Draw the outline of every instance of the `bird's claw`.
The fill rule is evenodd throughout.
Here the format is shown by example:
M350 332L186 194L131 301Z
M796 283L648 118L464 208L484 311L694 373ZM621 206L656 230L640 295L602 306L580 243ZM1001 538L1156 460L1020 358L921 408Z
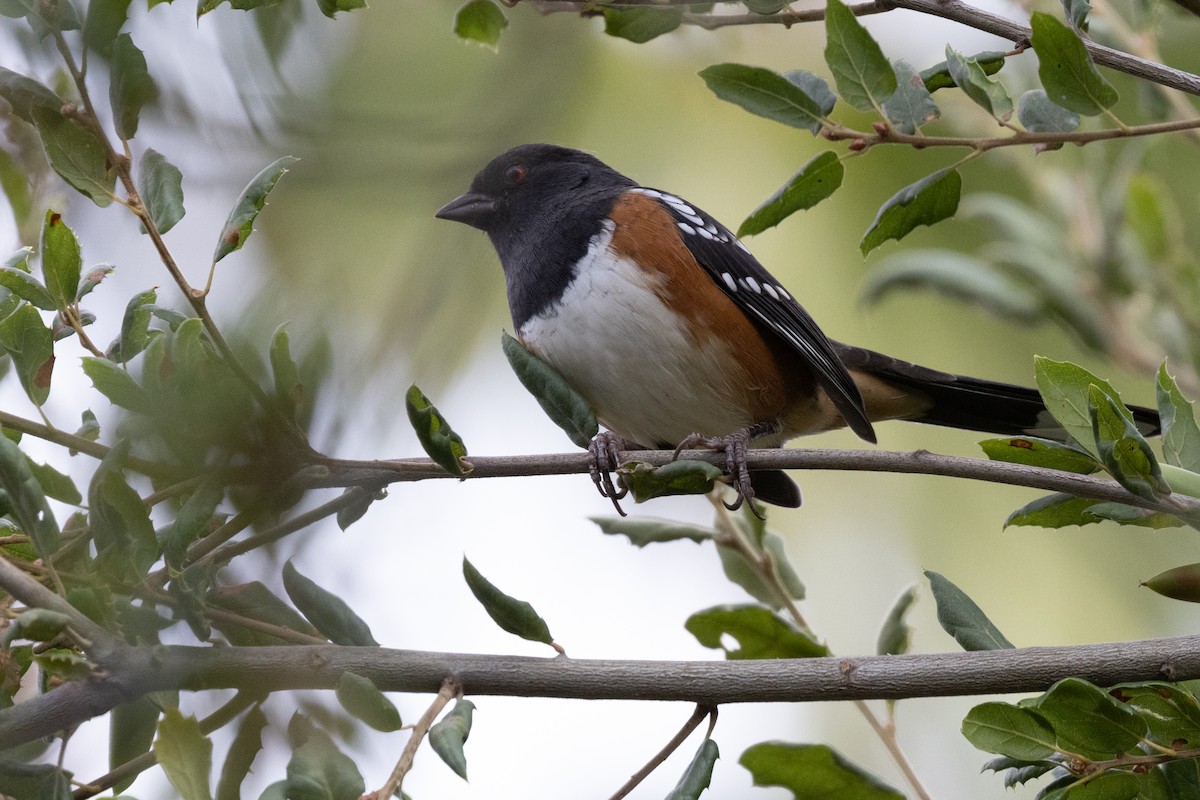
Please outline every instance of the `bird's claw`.
M747 452L752 436L748 429L742 429L728 435L717 437L709 437L696 433L691 434L681 441L675 450L673 458L677 460L683 450L702 447L724 453L726 457L725 470L738 496L732 504L722 501L729 510L734 511L740 508L746 500L753 500L755 495L747 465ZM760 516L752 501L750 506L756 516Z
M620 453L627 448L627 443L622 437L609 431L601 431L589 442L588 451L590 457L589 472L592 482L601 496L609 498L617 512L622 516L626 516L618 501L628 494L628 489L622 485L618 488L617 484L620 479L614 482L612 474L621 464Z

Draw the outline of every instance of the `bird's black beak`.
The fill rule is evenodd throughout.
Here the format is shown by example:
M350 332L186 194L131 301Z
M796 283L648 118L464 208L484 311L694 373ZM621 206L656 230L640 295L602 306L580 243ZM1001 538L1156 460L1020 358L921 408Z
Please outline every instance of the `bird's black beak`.
M496 210L496 200L483 194L468 192L456 198L445 205L435 213L436 218L464 223L480 229L485 229Z

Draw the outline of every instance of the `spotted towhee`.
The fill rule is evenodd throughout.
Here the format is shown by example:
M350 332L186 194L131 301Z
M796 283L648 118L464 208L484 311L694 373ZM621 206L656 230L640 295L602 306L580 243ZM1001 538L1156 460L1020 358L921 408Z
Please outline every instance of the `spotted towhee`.
M619 450L639 446L663 449L702 444L724 450L739 498L752 497L792 508L800 504L799 488L780 471L745 471L746 447L778 447L791 438L847 426L865 440L876 442L872 421L899 419L1000 434L1067 438L1034 389L944 373L828 339L807 312L727 228L690 203L664 191L643 187L584 152L552 145L530 143L501 153L475 176L469 191L438 210L437 217L469 224L487 233L499 256L506 278L508 301L518 338L528 349L556 368L591 405L607 429L592 445L597 484L607 496L618 496L607 472L616 464ZM1148 409L1134 409L1141 429L1157 433L1159 415Z

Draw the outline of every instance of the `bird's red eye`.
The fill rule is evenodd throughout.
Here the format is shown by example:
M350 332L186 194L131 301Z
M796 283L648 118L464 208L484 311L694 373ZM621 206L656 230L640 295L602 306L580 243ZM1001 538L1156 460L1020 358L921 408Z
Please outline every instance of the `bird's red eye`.
M526 177L527 171L524 166L518 164L509 167L505 174L507 182L511 185L519 184Z

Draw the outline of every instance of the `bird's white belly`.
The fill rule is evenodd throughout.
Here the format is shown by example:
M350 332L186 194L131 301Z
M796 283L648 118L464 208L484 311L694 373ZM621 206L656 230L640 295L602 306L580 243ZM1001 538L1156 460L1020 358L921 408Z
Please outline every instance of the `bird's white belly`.
M697 341L654 291L653 278L632 262L616 257L608 250L611 228L594 237L576 276L558 303L525 323L517 333L526 346L561 372L566 380L591 403L602 424L627 439L648 446L676 443L694 431L711 436L727 434L756 422L747 418L743 391L727 368L732 356L718 340Z

